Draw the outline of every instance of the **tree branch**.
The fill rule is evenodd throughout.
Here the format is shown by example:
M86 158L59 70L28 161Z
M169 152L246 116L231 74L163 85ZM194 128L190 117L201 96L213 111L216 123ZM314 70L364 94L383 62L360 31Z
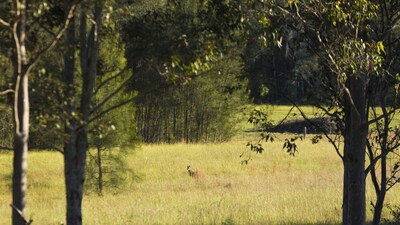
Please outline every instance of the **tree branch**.
M57 34L50 30L46 27L40 23L38 22L37 24L45 31L49 34L54 38L57 38Z
M10 23L9 23L4 20L0 18L0 25L2 25L6 27L10 27Z
M296 106L292 106L291 108L286 115L276 126L278 126L284 123L288 117L289 117L291 112L295 107Z
M110 81L122 75L123 75L123 74L128 68L128 66L125 66L122 70L115 75L111 77L108 78L98 85L93 95L94 97L97 94L100 89Z
M33 220L31 218L28 222L26 219L23 215L23 214L20 209L18 209L15 205L11 204L10 203L10 207L17 212L24 222L25 225L29 225L32 224Z
M366 176L369 171L370 171L373 184L374 187L376 192L381 192L380 187L377 180L376 174L375 165L378 160L374 160L379 157L374 158L374 155L371 144L367 139L367 145L366 143L367 149L369 154L370 164L365 171ZM383 154L379 155L382 156L382 155ZM382 158L381 156L380 158Z
M13 25L12 32L13 37L15 46L15 50L17 58L17 68L16 75L15 87L14 96L13 108L14 112L15 130L15 132L18 136L20 133L19 129L20 125L20 121L18 116L19 112L18 102L21 76L22 71L21 68L21 47L19 41L17 29L18 27L18 23L14 23ZM20 14L19 10L18 1L17 4L17 14Z
M12 89L7 89L7 90L0 92L0 95L4 95L10 93L14 93L16 92Z
M123 106L133 101L136 97L135 95L134 97L130 98L115 105L110 107L107 109L101 112L100 112L93 117L88 120L86 124L84 124L77 128L79 129L83 128L83 127L88 125L92 122L108 113L113 110Z
M382 119L386 116L388 116L392 114L397 113L395 112L399 109L398 108L395 108L391 109L388 113L387 111L387 115L385 115L383 114L379 116L375 116L375 118L368 121L368 125L373 124L371 123L375 123Z
M74 14L78 4L79 4L80 0L79 0L72 4L72 5L68 12L68 14L63 26L57 33L57 34L50 44L39 51L38 52L32 59L28 65L27 68L27 72L29 72L33 67L45 53L54 48L57 43L62 37L66 29L68 28L71 21L74 16Z
M321 127L308 118L307 116L299 106L295 103L293 103L298 110L301 114L303 118L313 126L319 128L324 135L328 140L334 147L336 152L341 159L344 160L344 156L340 153L339 148L336 143L335 140L330 137L326 130Z
M131 79L133 75L126 80L115 90L105 98L102 102L95 106L89 114L90 115L94 113L102 107L117 94L122 90Z
M348 88L343 85L343 88L345 95L347 98L353 111L356 113L358 122L361 124L361 115L356 106L354 102L351 94Z

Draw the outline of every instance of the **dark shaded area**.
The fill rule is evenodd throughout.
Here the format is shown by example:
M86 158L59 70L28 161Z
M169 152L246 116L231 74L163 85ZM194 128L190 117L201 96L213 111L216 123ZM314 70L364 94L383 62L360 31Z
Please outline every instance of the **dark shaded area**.
M304 133L305 128L306 128L306 132L310 134L320 134L324 131L328 133L335 133L337 130L337 126L335 122L331 118L323 117L316 117L318 118L313 118L308 121L301 119L292 120L286 121L270 129L271 132L284 133Z

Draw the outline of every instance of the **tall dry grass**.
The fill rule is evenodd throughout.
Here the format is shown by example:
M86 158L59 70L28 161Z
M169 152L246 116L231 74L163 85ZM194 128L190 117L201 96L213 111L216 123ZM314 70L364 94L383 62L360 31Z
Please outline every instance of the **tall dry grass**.
M84 224L89 225L166 224L313 224L339 224L341 220L342 168L341 162L327 141L314 146L308 141L299 142L300 151L295 158L282 151L282 142L278 141L266 145L266 151L261 155L253 155L249 165L242 165L239 155L246 149L244 138L219 144L203 144L145 145L128 156L129 167L136 173L117 191L107 192L102 198L91 192L84 197ZM62 154L53 152L29 152L28 196L27 201L28 213L38 225L55 225L64 223L65 208ZM10 224L11 209L8 205L11 201L10 187L12 155L8 153L0 153L0 224ZM398 196L399 187L390 191L387 203L400 204ZM189 164L202 175L196 179L190 177L186 169ZM373 194L372 186L368 186L368 202L372 200ZM384 217L389 217L388 212L384 211ZM372 212L367 210L369 220Z

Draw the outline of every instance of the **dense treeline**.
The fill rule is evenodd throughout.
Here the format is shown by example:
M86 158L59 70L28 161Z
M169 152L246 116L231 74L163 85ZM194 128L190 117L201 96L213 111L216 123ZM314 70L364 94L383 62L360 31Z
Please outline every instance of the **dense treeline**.
M187 143L200 141L205 142L226 140L234 134L234 114L240 105L245 102L243 83L238 80L242 70L241 48L243 44L233 42L242 37L237 32L240 28L240 15L238 9L239 3L233 2L227 5L218 1L212 1L207 4L201 1L167 1L163 8L157 8L135 16L126 23L124 36L127 46L127 57L134 74L131 85L132 89L138 92L138 96L135 101L137 106L136 117L138 132L144 142L165 142L170 143L183 141Z
M226 87L232 84L235 80L234 76L223 78L218 74L213 76L201 77L197 78L190 84L177 87L169 87L159 90L156 93L139 95L137 102L136 118L138 133L142 138L144 142L166 142L170 143L182 141L187 143L192 142L198 142L223 141L229 139L234 133L235 118L234 114L240 104L245 100L238 93L232 94L227 91Z

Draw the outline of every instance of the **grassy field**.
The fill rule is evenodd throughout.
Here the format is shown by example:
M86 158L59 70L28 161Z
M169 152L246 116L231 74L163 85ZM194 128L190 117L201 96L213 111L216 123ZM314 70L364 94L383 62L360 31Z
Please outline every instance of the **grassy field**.
M249 105L245 105L240 111L237 115L237 120L239 121L237 124L237 129L241 131L248 131L253 129L254 127L249 123L247 121L250 114L254 109L261 109L268 114L268 119L275 125L282 121L286 116L286 120L303 119L298 109L288 105L263 105L259 106ZM301 110L310 118L316 117L327 116L321 110L316 107L310 106L300 106ZM400 113L395 113L393 121L392 126L400 126ZM381 115L382 111L380 108L376 108L377 115ZM373 114L374 113L370 112L370 119L374 118ZM371 125L375 127L375 124ZM291 112L288 114L289 110Z
M265 105L259 106L249 105L245 105L240 111L237 115L239 123L237 124L238 130L245 131L251 130L254 128L253 125L247 122L249 116L251 112L255 109L262 110L268 114L268 119L275 125L282 121L286 117L287 120L298 119L303 119L297 107L292 109L292 106L284 105L278 105L280 106L272 105ZM315 107L309 106L301 106L301 109L309 118L321 116L323 112Z
M239 156L246 149L246 136L226 143L214 144L204 144L144 145L126 158L135 175L116 191L107 192L101 197L92 192L84 196L84 224L89 225L169 224L292 224L298 225L339 224L341 220L342 163L326 141L314 146L307 141L299 142L300 152L295 158L282 151L282 141L266 145L266 152L261 155L255 155L248 165L242 165ZM60 225L64 222L65 207L62 154L53 152L29 152L28 194L27 203L28 213L37 225ZM12 154L8 153L0 153L0 224L10 224L10 207L8 206L11 201L10 186ZM398 188L389 191L387 203L400 204ZM188 164L197 169L199 174L198 179L191 178L185 169ZM368 186L368 203L373 196L372 187ZM371 220L371 211L367 209L368 219ZM386 210L383 217L390 218Z

